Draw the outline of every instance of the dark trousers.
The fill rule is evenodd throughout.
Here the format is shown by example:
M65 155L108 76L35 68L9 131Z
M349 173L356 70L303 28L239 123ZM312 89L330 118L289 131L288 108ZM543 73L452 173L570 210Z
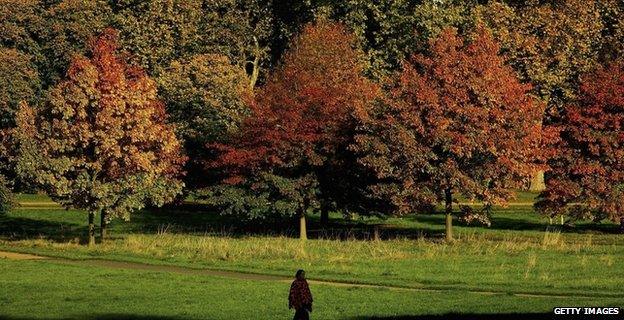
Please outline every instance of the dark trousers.
M308 310L304 307L301 308L296 310L293 320L309 320L309 314Z

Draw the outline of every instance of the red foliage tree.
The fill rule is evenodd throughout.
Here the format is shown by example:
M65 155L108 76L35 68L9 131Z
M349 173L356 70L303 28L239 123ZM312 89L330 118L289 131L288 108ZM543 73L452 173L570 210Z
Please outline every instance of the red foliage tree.
M544 213L550 215L564 214L577 218L588 218L598 221L606 218L620 222L624 229L624 61L620 61L598 69L582 79L579 102L567 107L560 126L556 127L559 132L559 139L553 140L551 145L557 152L549 161L550 169L547 173L547 190L543 192L536 206Z
M271 207L287 215L296 214L301 220L301 237L305 238L305 214L307 210L318 206L323 197L329 197L329 192L324 192L324 187L328 182L322 178L332 172L327 168L338 164L339 154L347 151L355 124L353 114L363 109L367 102L376 92L376 87L362 75L364 69L362 53L354 47L354 37L341 24L321 21L305 27L302 33L293 43L290 50L286 53L281 67L269 77L266 85L257 92L255 100L251 105L252 115L243 125L240 131L231 144L218 146L222 154L211 164L222 168L228 173L225 181L230 185L247 186L254 199L263 193L268 201L276 205Z
M158 98L155 82L147 76L143 70L127 65L117 53L117 31L107 28L92 44L90 57L75 56L67 73L66 79L51 88L44 104L36 110L23 104L17 118L18 126L16 134L21 144L17 170L26 179L34 182L54 199L64 205L86 210L89 214L89 244L95 243L94 220L96 213L101 213L101 231L102 239L106 238L106 223L115 217L128 219L131 213L150 204L160 206L173 200L182 190L183 184L179 179L185 159L181 146L174 133L174 127L168 123L164 105Z
M372 113L363 118L355 148L361 155L361 163L376 172L380 182L370 188L373 196L390 199L397 213L409 213L424 204L428 206L441 202L446 204L447 239L452 239L452 206L454 193L460 193L469 198L476 198L490 204L503 203L513 195L508 189L526 182L534 168L532 158L540 136L540 122L543 109L529 94L530 86L520 83L514 72L499 55L499 47L487 30L479 27L471 43L465 43L455 30L450 28L444 30L437 39L432 40L429 55L416 55L403 65L403 69L396 79L387 98L380 102Z

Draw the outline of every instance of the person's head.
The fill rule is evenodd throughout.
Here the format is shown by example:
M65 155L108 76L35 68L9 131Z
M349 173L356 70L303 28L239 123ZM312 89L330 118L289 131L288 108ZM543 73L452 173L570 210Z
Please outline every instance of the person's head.
M296 272L296 279L301 280L305 280L305 271L301 269Z

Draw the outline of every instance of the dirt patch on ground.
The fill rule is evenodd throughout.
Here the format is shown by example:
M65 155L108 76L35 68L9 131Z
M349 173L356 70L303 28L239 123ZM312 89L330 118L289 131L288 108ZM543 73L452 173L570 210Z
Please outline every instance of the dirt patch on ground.
M0 259L22 260L39 260L46 259L46 257L39 256L27 254L18 253L10 252L6 252L0 251Z
M288 281L291 279L286 277L260 274L244 273L240 272L205 269L199 269L184 267L161 265L155 265L139 263L104 260L92 259L94 260L73 260L52 258L46 261L57 263L86 266L104 267L107 268L136 270L162 272L170 272L182 274L215 276L245 280L279 281Z

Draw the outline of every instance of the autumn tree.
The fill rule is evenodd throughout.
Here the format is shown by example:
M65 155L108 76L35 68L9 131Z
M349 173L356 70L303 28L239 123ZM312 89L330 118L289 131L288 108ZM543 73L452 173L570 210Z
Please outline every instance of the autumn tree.
M251 90L249 86L249 80L245 70L231 63L227 56L212 54L201 54L188 59L176 60L156 78L171 121L176 124L178 138L184 142L185 149L189 160L186 164L186 182L188 187L202 187L212 179L204 169L204 163L210 151L206 146L212 143L225 143L228 137L236 132L242 121L250 112L245 100L251 97Z
M578 219L591 219L595 221L610 219L624 225L624 150L624 62L620 61L601 67L592 73L583 77L580 93L580 102L566 106L561 124L556 126L559 132L559 139L553 139L550 147L557 151L549 161L550 168L546 176L547 189L542 193L536 207L549 216L563 214Z
M361 155L360 162L375 172L380 182L370 187L371 196L391 199L394 213L411 213L420 206L444 203L446 207L446 238L452 240L452 206L455 193L478 199L488 204L503 203L513 195L509 188L516 187L525 180L533 168L531 156L539 141L539 123L544 109L529 95L530 86L520 83L511 67L505 65L503 57L499 56L499 47L487 29L479 28L470 43L465 43L453 28L447 28L431 42L429 55L417 54L403 64L403 69L390 86L388 97L377 102L376 107L361 118L360 130L353 148Z
M545 125L559 120L559 113L564 105L576 99L580 75L594 68L598 61L604 42L603 33L607 30L606 20L601 18L601 1L566 0L562 1L543 1L532 0L519 2L511 1L493 1L474 9L475 18L489 26L500 43L508 62L518 73L522 81L532 83L534 93L545 102L547 107L543 119ZM534 175L530 188L539 191L544 189L543 172L539 171Z
M147 205L159 206L171 200L181 191L182 183L177 179L184 161L180 144L175 136L173 127L166 123L165 105L157 98L156 85L142 70L129 66L116 54L117 44L117 32L109 28L91 44L90 57L76 56L70 66L65 80L52 88L43 106L36 110L23 105L18 118L18 133L23 140L18 168L22 175L33 180L55 200L66 206L70 206L88 211L89 223L89 245L95 242L94 219L97 213L101 213L101 237L106 238L106 225L109 220L116 217L128 219L132 212Z
M253 218L275 214L298 217L300 222L300 238L307 238L305 215L310 209L318 208L326 201L331 201L331 192L327 192L325 175L331 172L330 168L343 158L338 154L345 152L352 138L349 134L354 125L354 114L361 111L377 90L362 74L364 67L362 54L354 48L354 37L340 24L322 20L305 27L301 35L293 42L280 67L268 79L267 84L256 93L255 99L250 106L252 114L242 125L240 133L233 138L230 144L217 146L221 155L211 164L228 172L225 181L229 186L222 187L215 199L230 212L241 212Z

